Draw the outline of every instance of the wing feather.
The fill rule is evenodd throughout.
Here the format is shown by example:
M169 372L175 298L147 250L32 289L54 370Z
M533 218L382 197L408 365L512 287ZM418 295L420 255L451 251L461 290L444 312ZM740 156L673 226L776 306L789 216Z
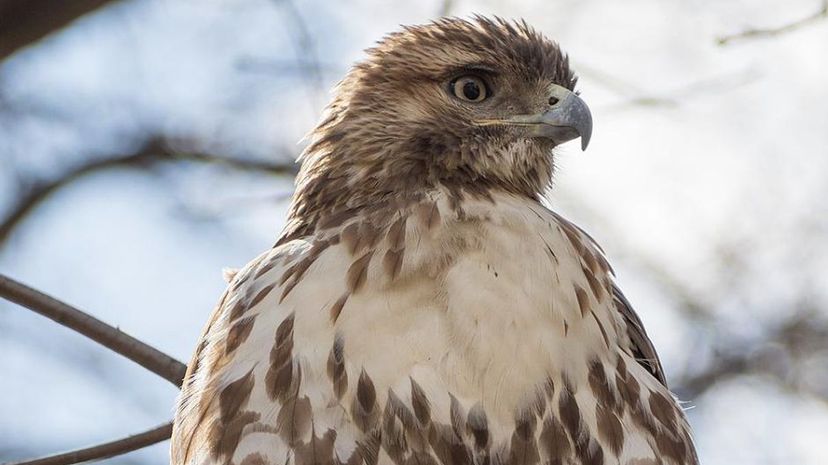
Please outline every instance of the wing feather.
M640 365L642 365L649 372L663 385L667 388L667 381L659 358L652 342L647 334L642 322L627 299L616 284L612 284L613 297L616 308L623 318L625 323L627 335L630 341L633 354Z

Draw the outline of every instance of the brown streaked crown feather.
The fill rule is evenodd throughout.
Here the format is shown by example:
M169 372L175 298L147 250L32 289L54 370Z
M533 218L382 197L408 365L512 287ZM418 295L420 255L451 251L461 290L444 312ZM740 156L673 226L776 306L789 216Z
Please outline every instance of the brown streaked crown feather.
M390 199L400 203L417 200L427 191L443 185L461 197L465 194L485 196L492 188L534 198L550 184L553 169L552 144L544 140L529 140L512 128L475 125L473 118L485 111L487 115L507 115L537 111L546 87L551 83L573 90L577 80L560 48L526 24L476 17L472 21L450 18L392 33L367 52L369 57L354 67L336 89L336 95L310 138L311 142L300 158L302 164L287 224L279 243L302 237L366 208L375 210L389 205ZM491 103L479 109L470 109L451 98L446 89L448 80L469 71L486 74L493 84Z

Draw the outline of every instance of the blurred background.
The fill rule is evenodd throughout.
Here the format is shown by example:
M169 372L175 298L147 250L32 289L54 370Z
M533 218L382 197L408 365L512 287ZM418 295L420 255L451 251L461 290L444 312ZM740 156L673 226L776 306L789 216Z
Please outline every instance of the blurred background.
M314 126L333 86L368 46L401 24L421 23L442 15L494 14L527 20L570 53L584 100L592 107L596 128L589 151L581 153L575 143L562 147L551 205L587 230L605 247L625 292L641 316L662 357L672 389L686 402L703 464L828 464L828 127L828 7L818 0L627 0L460 1L140 0L0 0L0 271L74 305L186 362L200 331L223 288L222 267L238 267L272 245L283 224L302 136ZM177 392L170 384L57 324L5 301L0 302L0 461L38 456L135 433L169 420ZM107 461L111 464L166 464L168 442Z

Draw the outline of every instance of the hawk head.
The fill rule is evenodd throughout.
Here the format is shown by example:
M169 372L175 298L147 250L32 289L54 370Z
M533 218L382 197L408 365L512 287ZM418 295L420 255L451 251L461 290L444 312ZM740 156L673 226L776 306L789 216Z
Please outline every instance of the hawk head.
M589 142L592 124L589 109L574 92L576 78L560 48L526 24L477 17L472 20L444 19L425 25L408 27L387 36L368 52L368 58L356 65L339 85L323 119L311 135L311 143L301 157L302 165L291 217L311 214L314 210L329 213L379 202L390 197L414 196L438 186L477 192L498 189L534 198L550 184L553 168L553 147L580 136L583 149Z

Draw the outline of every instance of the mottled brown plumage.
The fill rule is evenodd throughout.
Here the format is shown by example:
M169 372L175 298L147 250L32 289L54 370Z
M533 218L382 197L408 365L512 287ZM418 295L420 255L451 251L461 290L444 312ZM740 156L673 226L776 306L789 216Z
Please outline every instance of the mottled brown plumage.
M539 139L526 143L522 127L475 125L476 118L536 113L548 104L548 84L553 83L573 91L577 80L560 48L523 23L516 24L479 18L473 22L445 19L425 26L411 27L390 35L369 51L367 60L355 66L337 88L337 94L311 138L311 144L305 152L288 223L280 243L310 234L319 226L333 226L364 208L394 208L393 202L408 202L422 197L422 193L439 186L451 188L457 195L482 195L494 188L536 199L551 181L553 161L549 153L555 142ZM493 89L492 102L481 109L460 104L445 91L452 78L471 73L486 74ZM520 148L523 158L504 163L502 152Z
M306 150L285 230L275 246L233 276L201 339L190 366L177 411L172 444L173 464L478 465L644 465L695 465L697 461L686 419L667 389L663 369L638 317L619 289L602 250L587 233L541 204L541 195L552 181L555 146L581 136L584 149L591 134L591 118L584 102L574 92L576 78L560 48L525 24L479 18L471 20L445 19L389 35L342 82Z

